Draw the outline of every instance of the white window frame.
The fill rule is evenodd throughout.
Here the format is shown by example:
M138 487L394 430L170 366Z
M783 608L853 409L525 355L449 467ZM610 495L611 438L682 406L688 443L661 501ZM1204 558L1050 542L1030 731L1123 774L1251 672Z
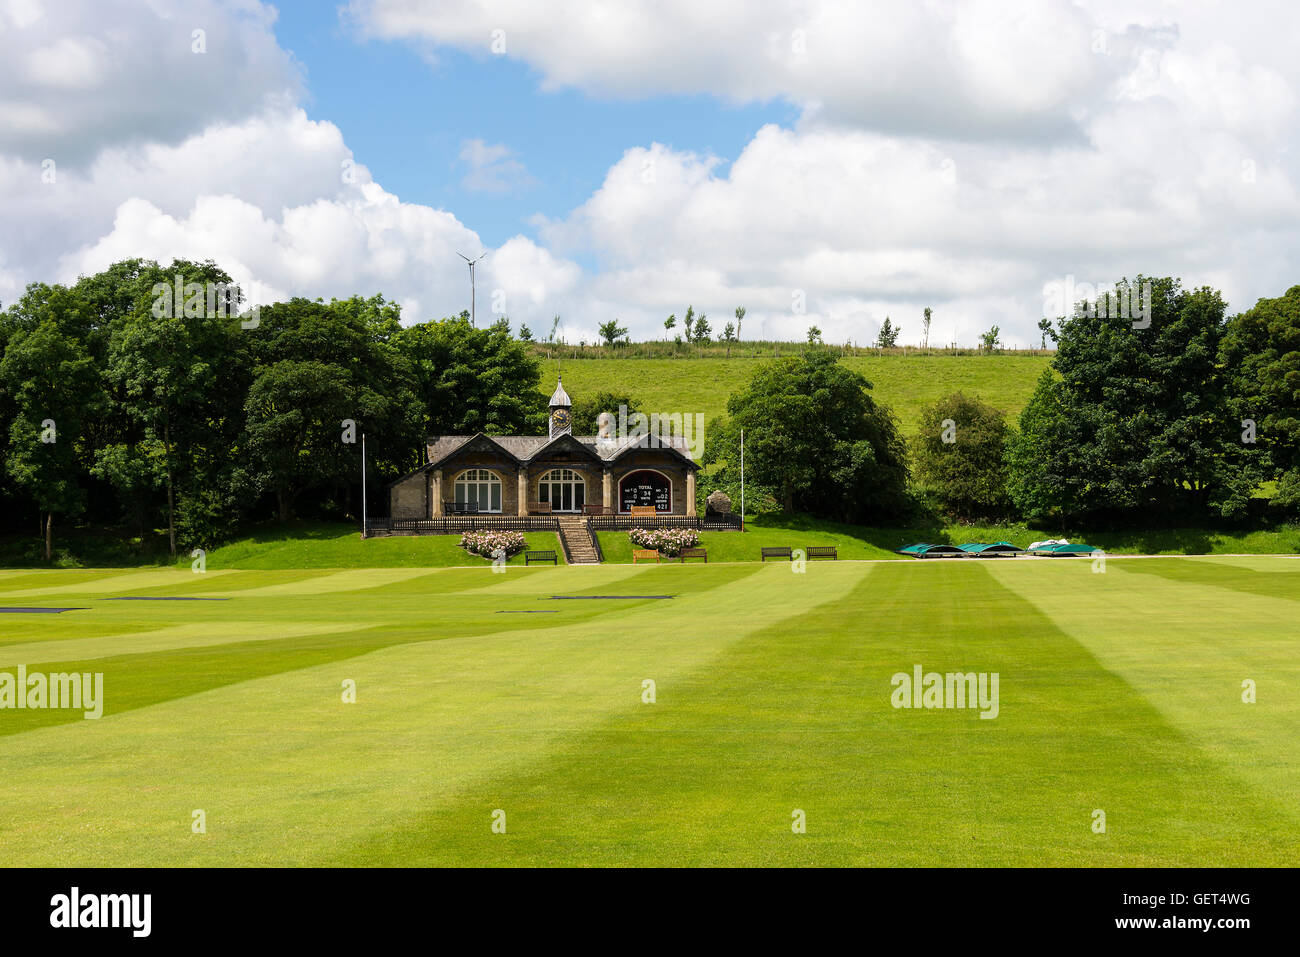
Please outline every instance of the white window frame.
M580 513L587 502L585 491L586 483L581 473L569 468L561 467L550 469L539 478L537 488L537 502L542 503L552 503L552 511L559 512ZM582 488L582 503L570 508L554 508L551 488L555 485L568 489L570 504L577 504L577 489ZM565 494L561 491L561 502Z
M471 501L468 491L471 486L475 489L474 501L479 503L479 513L501 513L503 500L503 484L499 476L490 470L482 468L471 468L459 473L454 480L452 501L461 503ZM495 502L495 507L482 508L483 496L486 491L488 504Z

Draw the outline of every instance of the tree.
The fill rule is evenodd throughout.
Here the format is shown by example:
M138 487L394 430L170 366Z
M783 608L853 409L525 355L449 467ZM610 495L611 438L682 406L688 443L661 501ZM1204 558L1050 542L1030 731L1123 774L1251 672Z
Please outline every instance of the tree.
M545 397L539 391L541 363L526 346L500 329L478 330L460 317L417 324L400 330L394 337L395 348L409 365L417 416L416 431L419 435L470 434L480 431L499 434L536 434L544 425Z
M613 346L616 341L628 335L628 329L619 325L617 318L599 325L598 331L607 346Z
M807 340L810 345L822 344L822 332L818 326L814 325L809 327L807 334Z
M519 337L520 340L526 342L531 342L533 337L532 333L527 324L521 324L520 328Z
M985 351L990 353L1000 345L1000 330L999 326L994 325L987 331L980 334L980 338Z
M1300 285L1296 285L1279 298L1259 300L1253 308L1230 319L1223 339L1221 366L1230 371L1233 427L1248 435L1248 423L1254 423L1254 443L1241 442L1258 452L1254 456L1264 474L1280 483L1273 502L1294 511L1300 504L1300 405Z
M877 521L905 507L907 474L905 446L891 413L871 400L869 381L839 364L834 353L814 349L801 355L761 365L744 388L728 401L729 418L711 422L704 460L717 484L738 483L739 463L733 451L739 449L739 431L744 428L747 480L772 490L778 504L788 512L803 511L827 518L853 522Z
M923 312L923 337L922 348L928 349L928 343L932 318L932 312L931 308L927 306Z
M1055 343L1057 340L1057 335L1053 327L1051 320L1046 318L1040 318L1037 325L1040 332L1040 348L1045 349L1046 338L1051 337Z
M51 559L53 514L75 515L84 508L85 494L81 484L85 454L82 431L90 412L102 399L98 372L80 342L60 329L60 322L48 317L33 330L19 330L8 343L0 369L0 383L13 400L16 413L9 427L9 453L4 467L9 477L32 497L44 516L44 558ZM60 308L76 311L75 294L61 286L50 290Z
M1148 521L1153 514L1202 513L1210 505L1224 515L1242 511L1259 476L1240 440L1241 428L1230 410L1227 370L1219 363L1225 308L1220 293L1207 287L1186 291L1175 278L1134 281L1151 283L1150 326L1135 330L1132 319L1108 308L1082 310L1063 324L1052 367L1059 378L1045 376L1021 416L1020 436L1012 444L1011 494L1026 515L1124 515Z
M244 365L236 360L234 338L239 319L220 308L210 310L205 289L234 287L230 277L215 264L175 261L159 278L158 288L177 280L185 289L185 303L172 303L169 295L164 309L160 297L138 299L131 312L112 328L108 346L106 375L124 412L142 428L145 444L160 446L162 478L166 491L169 552L176 555L178 493L186 506L190 491L214 485L211 477L202 481L198 465L227 462L239 419L238 412L247 375ZM192 296L190 287L201 291Z
M704 313L700 313L695 320L694 329L692 336L693 340L697 343L706 343L710 340L711 334L711 326Z
M742 305L735 308L736 328L736 341L740 341L741 335L741 331L743 324L743 320L746 314L746 309Z
M913 443L915 474L925 490L950 512L961 517L995 517L1004 511L1007 505L1005 451L1010 432L1002 412L979 400L957 392L940 399L922 413L919 432Z
M892 325L891 319L887 316L881 326L876 341L877 348L890 348L895 347L900 333L900 328Z
M292 516L294 502L305 489L347 480L355 469L358 449L356 443L343 442L342 423L346 420L366 422L378 411L383 399L368 388L357 388L350 371L330 362L283 360L261 368L248 393L246 438L250 457L257 463L261 484L275 494L279 521L284 522Z
M731 344L736 341L736 329L734 323L728 322L719 336L719 340L727 344L726 356L729 357L730 353Z
M671 314L664 322L664 327L666 331L666 341L668 335L675 326L677 321L675 314Z
M625 406L629 417L639 411L639 402L626 394L620 394L608 391L603 391L598 393L582 396L575 400L571 409L571 430L574 435L598 435L598 416L603 412L609 412L617 419L621 405Z

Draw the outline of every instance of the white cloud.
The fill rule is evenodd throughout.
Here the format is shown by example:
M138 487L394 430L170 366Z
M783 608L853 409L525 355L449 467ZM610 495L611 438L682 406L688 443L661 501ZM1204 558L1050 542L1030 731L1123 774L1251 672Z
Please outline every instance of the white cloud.
M746 305L745 334L800 338L816 323L829 341L869 341L887 314L914 343L924 306L936 310L932 341L970 343L994 323L1008 342L1037 343L1044 283L1069 276L1095 284L1143 271L1219 286L1237 309L1293 286L1300 249L1300 132L1297 128L1296 8L1127 3L834 3L602 4L505 2L418 4L373 0L352 11L372 34L488 52L493 30L504 30L507 53L537 70L545 87L573 86L595 95L708 94L738 103L783 98L804 109L795 127L764 126L735 158L634 142L580 206L490 250L477 275L480 322L497 307L540 333L560 313L567 338L594 340L598 323L617 316L637 337L661 337L663 318L692 304L720 329L736 305ZM400 201L355 163L342 131L297 107L297 69L270 33L271 11L258 3L87 4L57 18L32 3L0 2L0 200L7 226L0 240L0 297L8 303L29 279L71 279L126 256L215 258L258 298L385 293L417 320L468 308L468 275L456 252L477 253L481 239L451 212ZM510 195L533 183L521 159L506 145L468 139L459 153L467 188ZM207 55L190 54L191 29L207 28ZM55 182L42 181L44 157L58 158Z
M470 192L507 193L525 188L535 183L522 162L515 158L512 151L503 144L488 145L481 139L470 139L463 143L458 157L468 170L461 184Z
M53 158L62 166L83 165L107 147L152 143L174 144L216 122L233 122L261 112L270 105L294 103L300 92L300 74L288 53L278 47L272 31L275 9L252 0L224 3L214 0L60 0L56 3L9 0L0 12L0 154L31 160ZM197 30L205 52L195 52Z

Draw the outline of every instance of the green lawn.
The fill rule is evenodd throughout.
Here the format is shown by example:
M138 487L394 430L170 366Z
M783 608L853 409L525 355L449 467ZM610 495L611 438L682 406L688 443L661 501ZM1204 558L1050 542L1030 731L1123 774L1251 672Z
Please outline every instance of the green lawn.
M873 385L873 397L893 409L907 435L915 433L922 410L942 396L959 390L982 398L1003 411L1014 421L1031 395L1041 373L1049 366L1051 355L1012 354L987 356L965 355L912 354L908 355L845 356L841 364L864 375ZM728 397L745 385L756 367L773 357L759 357L651 359L564 358L557 368L556 360L544 361L543 387L552 386L557 370L562 372L566 391L576 399L614 388L629 393L648 412L703 412L706 422L725 413ZM794 355L794 347L786 347L781 354Z
M1099 575L1088 560L813 563L800 575L784 564L473 568L238 569L214 552L205 575L184 569L0 571L0 605L82 607L59 615L0 615L0 670L103 672L106 712L98 722L68 711L0 709L0 860L9 865L521 865L525 864L750 865L1300 865L1300 657L1296 632L1300 563L1288 557L1114 558ZM977 711L894 709L890 676L923 669L999 673L999 717L982 721ZM106 601L112 596L194 596L228 601ZM674 596L668 599L550 600L556 595ZM397 550L446 540L366 542ZM1257 683L1258 704L1241 702L1243 679ZM193 811L204 811L207 833L192 834ZM344 682L356 682L356 704L341 701ZM505 812L506 834L491 831L495 811ZM1106 812L1106 833L1092 831L1095 810ZM807 833L792 833L794 812L806 815ZM643 703L645 680L655 681L656 702Z

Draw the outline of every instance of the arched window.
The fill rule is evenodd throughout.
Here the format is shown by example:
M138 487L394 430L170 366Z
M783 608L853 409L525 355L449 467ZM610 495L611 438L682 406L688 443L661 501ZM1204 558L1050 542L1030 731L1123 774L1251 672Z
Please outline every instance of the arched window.
M538 502L549 502L554 512L581 512L585 503L585 483L578 473L570 469L554 469L544 474L539 481Z
M619 480L619 512L628 513L634 507L654 506L658 513L672 514L672 484L668 476L655 470L642 469L628 473Z
M454 485L454 499L458 507L462 507L461 502L476 507L479 512L500 512L502 505L502 485L500 479L493 473L485 469L470 469L457 476Z

